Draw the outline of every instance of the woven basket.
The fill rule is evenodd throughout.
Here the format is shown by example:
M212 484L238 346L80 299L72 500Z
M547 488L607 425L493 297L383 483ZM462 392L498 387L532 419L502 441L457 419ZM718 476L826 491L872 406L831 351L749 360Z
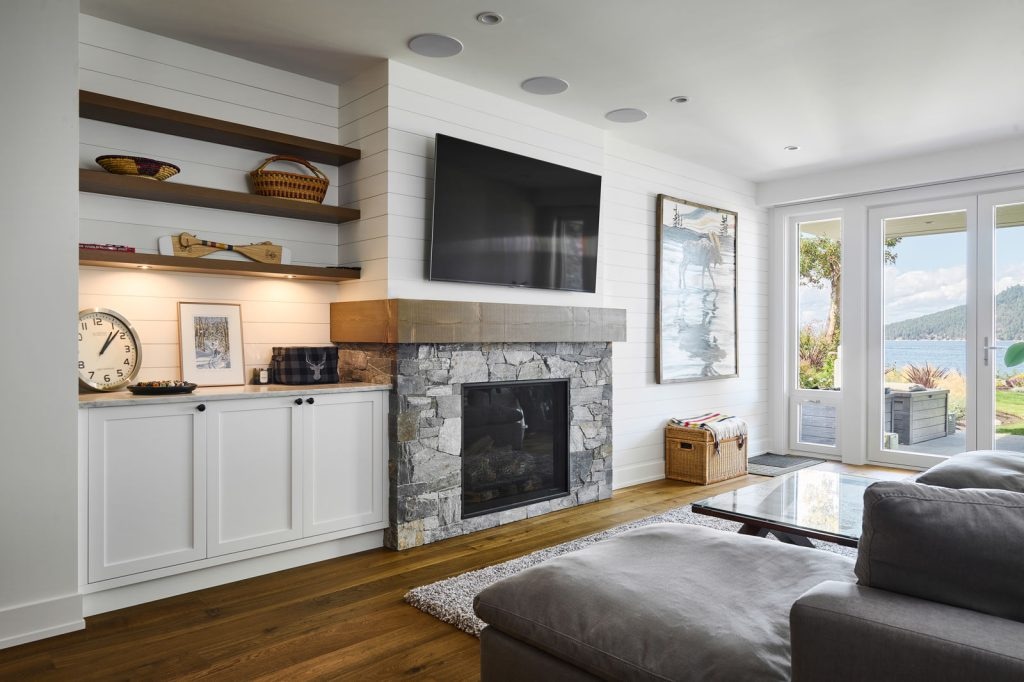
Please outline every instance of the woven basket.
M322 204L330 182L325 174L308 162L300 158L287 155L277 155L267 159L256 169L249 174L252 181L254 194ZM314 173L313 176L280 171L268 171L263 169L269 164L276 161L288 161L304 166Z
M167 162L141 157L118 155L105 155L95 158L96 162L107 171L114 174L134 176L142 178L157 180L164 180L180 172L180 167Z
M665 430L665 478L706 485L747 474L747 437L741 437L721 439L716 450L713 433L705 429L667 426Z

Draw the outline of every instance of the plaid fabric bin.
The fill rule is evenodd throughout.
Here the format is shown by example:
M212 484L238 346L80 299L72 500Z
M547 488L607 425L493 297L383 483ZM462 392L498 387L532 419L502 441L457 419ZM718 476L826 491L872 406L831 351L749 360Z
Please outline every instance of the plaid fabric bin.
M292 385L339 383L338 348L334 346L317 346L315 347L273 347L270 368L270 379L272 383Z

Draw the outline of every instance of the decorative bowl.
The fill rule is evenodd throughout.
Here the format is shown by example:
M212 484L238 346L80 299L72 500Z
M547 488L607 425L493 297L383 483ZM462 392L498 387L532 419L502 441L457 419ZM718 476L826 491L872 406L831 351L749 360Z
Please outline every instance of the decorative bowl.
M196 389L197 384L187 382L175 381L164 381L160 382L141 382L127 387L133 394L140 395L156 395L179 394L190 393Z
M172 163L141 157L118 155L105 155L95 158L96 162L107 171L115 174L126 175L155 180L165 180L180 172L180 168Z

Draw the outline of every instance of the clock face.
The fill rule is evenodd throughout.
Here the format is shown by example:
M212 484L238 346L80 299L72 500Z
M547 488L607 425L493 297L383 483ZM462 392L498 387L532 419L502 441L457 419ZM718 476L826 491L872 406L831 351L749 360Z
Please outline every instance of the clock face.
M125 318L111 310L99 308L80 310L78 324L78 370L80 382L91 389L103 391L119 390L130 384L137 374L141 366L141 352L139 340L135 331Z

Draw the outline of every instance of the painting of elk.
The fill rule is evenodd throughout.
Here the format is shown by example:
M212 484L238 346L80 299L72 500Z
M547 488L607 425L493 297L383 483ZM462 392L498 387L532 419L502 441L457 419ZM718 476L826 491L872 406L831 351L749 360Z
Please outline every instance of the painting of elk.
M736 257L737 213L659 194L657 216L658 228L657 291L657 381L661 383L716 379L737 376Z

